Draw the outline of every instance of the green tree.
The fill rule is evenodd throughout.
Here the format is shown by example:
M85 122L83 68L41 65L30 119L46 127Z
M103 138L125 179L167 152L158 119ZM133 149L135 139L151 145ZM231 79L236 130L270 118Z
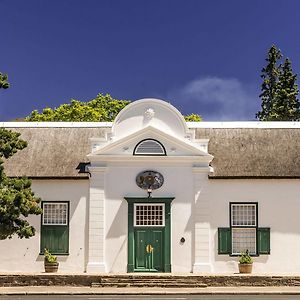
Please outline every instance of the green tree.
M268 121L271 113L273 104L276 100L278 88L278 79L280 72L280 62L279 62L282 57L281 51L274 45L272 45L268 52L266 60L267 66L262 69L261 73L261 77L263 80L261 87L261 93L259 96L262 102L261 105L261 110L255 116L261 121Z
M273 104L272 110L269 119L276 121L278 120L283 121L298 121L300 118L300 105L299 101L297 97L299 93L298 86L296 83L297 75L293 73L290 60L287 57L281 67L281 71L278 79L278 88L276 100Z
M24 149L27 145L26 141L19 138L20 133L10 131L0 127L0 240L10 238L15 234L20 238L29 238L35 234L35 230L26 219L29 215L33 214L37 215L43 213L39 205L40 199L36 197L31 189L31 182L27 177L19 178L10 178L5 175L3 163L4 163L4 159L7 159L14 155L19 150ZM0 86L0 89L7 87Z
M53 109L48 107L46 108L40 113L36 110L32 111L29 116L25 117L25 121L33 121L37 122L42 121L73 121L78 122L82 121L91 122L112 122L120 111L127 105L132 101L126 100L118 100L114 99L108 94L104 95L98 94L96 98L86 102L81 101L72 99L69 104L63 104L58 107ZM184 117L186 121L192 121L197 122L202 120L201 116L196 114L192 114Z
M87 102L83 102L76 100L71 100L70 104L63 104L56 108L44 108L41 114L36 110L32 111L30 115L26 117L26 121L82 121L95 122L102 121L106 122L113 121L116 116L124 107L130 103L130 101L124 100L118 100L114 99L108 94L106 95L98 94L96 98L92 100Z
M267 66L262 69L261 77L263 80L261 87L261 92L260 97L262 101L261 106L261 110L255 116L261 121L294 121L299 120L300 114L299 109L300 105L297 96L299 92L298 87L296 83L297 75L293 73L290 60L286 58L283 63L281 62L282 56L281 51L274 45L268 50Z
M186 122L198 122L202 121L202 117L200 115L192 113L192 114L184 116Z
M8 77L7 74L4 74L0 72L0 89L3 88L1 89L5 89L9 88L10 85L8 81Z

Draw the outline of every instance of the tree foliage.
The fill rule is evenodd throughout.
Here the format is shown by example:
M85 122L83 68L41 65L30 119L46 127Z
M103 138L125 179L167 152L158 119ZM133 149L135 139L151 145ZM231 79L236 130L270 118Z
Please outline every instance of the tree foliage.
M30 115L26 117L26 121L81 121L96 122L101 121L106 122L113 121L116 116L124 107L130 103L130 101L113 99L109 94L104 95L98 94L96 98L92 100L87 102L83 102L78 100L71 100L71 104L63 104L56 108L44 108L41 114L36 110L32 111Z
M277 99L273 106L273 110L271 115L271 119L273 120L292 121L296 121L300 120L300 103L297 97L299 93L298 86L296 83L297 75L293 73L290 60L287 57L281 67L281 71L279 76L278 85L278 90Z
M3 88L1 89L5 89L9 88L10 85L8 81L8 75L6 74L4 74L0 72L0 89Z
M0 127L0 240L10 238L15 234L20 238L29 238L35 234L35 230L33 226L31 226L26 218L31 214L40 215L42 211L39 205L40 199L36 197L31 189L31 182L27 177L19 178L10 178L6 176L3 165L4 159L8 159L18 151L24 149L28 144L20 138L20 133L10 131Z
M262 101L261 106L261 110L256 115L257 118L262 121L292 121L299 120L300 116L299 107L300 105L297 96L299 92L298 87L296 83L297 75L293 73L290 60L287 58L282 62L283 57L281 52L274 44L269 50L266 60L267 64L262 70L261 78L263 79L260 97Z
M53 109L48 107L46 108L40 113L36 110L32 111L30 115L25 118L26 121L67 121L65 122L71 121L78 122L82 121L91 122L112 122L120 111L127 105L132 102L128 100L118 100L114 99L108 94L104 95L98 94L96 98L86 102L81 101L72 99L69 104L63 104L58 107ZM186 121L192 121L197 122L202 121L202 117L196 114L192 114L184 117Z
M184 116L185 120L185 121L190 122L198 122L202 121L202 117L200 115L192 113L192 114Z
M40 215L42 211L39 205L40 199L36 197L31 189L31 182L27 177L19 178L10 178L5 175L3 164L4 163L3 159L7 159L20 150L24 149L27 145L27 143L19 138L20 133L14 132L1 128L0 131L0 239L11 238L15 233L20 238L29 238L35 234L35 230L25 218L31 214Z

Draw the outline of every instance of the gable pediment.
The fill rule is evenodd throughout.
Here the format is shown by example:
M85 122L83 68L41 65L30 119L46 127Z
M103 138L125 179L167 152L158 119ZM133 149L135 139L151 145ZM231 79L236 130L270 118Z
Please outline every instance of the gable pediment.
M212 159L213 157L205 151L206 147L200 144L202 143L194 143L187 139L181 139L177 137L164 132L152 126L148 126L129 135L121 138L117 140L113 140L101 143L98 147L94 147L94 151L88 155L88 157L103 156L122 156L126 157L133 156L134 150L137 145L142 141L149 139L150 140L158 141L165 148L166 156L180 157L197 156L206 157ZM203 141L203 143L208 142L208 140Z

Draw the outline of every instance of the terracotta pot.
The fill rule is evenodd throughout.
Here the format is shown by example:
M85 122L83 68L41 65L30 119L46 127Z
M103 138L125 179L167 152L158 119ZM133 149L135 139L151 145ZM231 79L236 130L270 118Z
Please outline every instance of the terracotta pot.
M59 263L58 262L50 263L45 261L44 264L45 271L46 273L50 273L57 272L58 270Z
M239 272L242 273L252 273L252 263L250 264L243 264L239 263Z

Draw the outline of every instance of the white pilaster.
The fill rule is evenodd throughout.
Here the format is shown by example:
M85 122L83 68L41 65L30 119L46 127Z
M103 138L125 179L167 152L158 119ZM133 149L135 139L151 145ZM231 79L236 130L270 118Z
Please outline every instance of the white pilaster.
M89 273L102 273L106 271L105 267L104 248L104 204L105 196L104 192L105 182L105 177L106 167L88 167L91 175L90 180L90 188L89 211L89 222L88 257L88 261L86 271Z
M194 227L195 237L194 261L193 270L194 273L204 272L212 272L211 258L210 249L211 248L210 241L209 206L208 198L203 196L203 185L207 184L208 176L207 172L203 172L203 168L195 167L193 169L194 178L195 210L194 219L195 229Z

